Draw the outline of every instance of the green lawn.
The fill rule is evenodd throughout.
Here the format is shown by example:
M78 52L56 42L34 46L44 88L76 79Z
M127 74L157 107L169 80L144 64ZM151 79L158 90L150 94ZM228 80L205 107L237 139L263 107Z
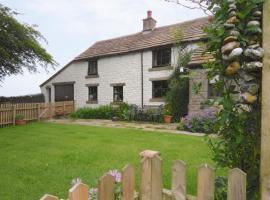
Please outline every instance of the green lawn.
M204 137L198 137L156 132L148 132L140 130L107 128L76 125L62 125L47 123L31 123L26 126L18 127L9 127L0 129L0 194L1 200L36 200L46 193L50 193L63 198L67 198L67 192L70 187L71 180L75 177L80 177L83 181L91 186L95 186L98 177L110 169L121 169L126 163L130 163L136 167L138 178L139 160L138 153L146 149L159 150L162 154L164 165L164 187L170 188L170 172L172 161L178 159L182 159L187 163L188 169L188 193L192 194L196 194L196 185L197 167L202 163L211 163L211 154Z

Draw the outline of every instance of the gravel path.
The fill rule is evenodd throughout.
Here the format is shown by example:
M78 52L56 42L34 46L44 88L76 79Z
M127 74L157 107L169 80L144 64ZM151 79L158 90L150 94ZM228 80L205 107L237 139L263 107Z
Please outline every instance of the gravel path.
M118 128L124 128L139 129L149 131L167 132L177 134L190 135L195 136L199 136L201 137L206 135L202 133L193 133L185 131L181 131L177 130L177 123L167 124L157 124L141 122L135 122L115 121L110 120L90 119L52 119L48 121L52 123L67 124L75 124L93 126L109 127Z

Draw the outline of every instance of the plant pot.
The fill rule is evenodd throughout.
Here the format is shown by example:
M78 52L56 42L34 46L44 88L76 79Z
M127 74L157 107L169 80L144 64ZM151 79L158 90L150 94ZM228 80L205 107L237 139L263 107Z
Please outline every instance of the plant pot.
M15 124L18 125L25 125L26 123L26 121L24 120L19 119L21 120L19 120L18 118L16 121L15 119Z
M58 117L64 116L64 111L59 109L60 110L56 110L55 113L55 115Z
M172 123L172 120L173 116L169 115L164 115L164 122L167 123Z

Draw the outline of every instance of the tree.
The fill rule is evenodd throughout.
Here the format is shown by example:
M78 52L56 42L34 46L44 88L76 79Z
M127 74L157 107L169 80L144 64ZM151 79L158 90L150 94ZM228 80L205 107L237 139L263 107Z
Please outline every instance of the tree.
M0 4L0 81L2 81L4 77L9 75L23 73L23 70L26 69L31 72L36 72L38 64L46 68L50 65L52 67L56 65L56 63L51 55L43 48L39 42L40 39L46 42L46 39L42 36L40 32L36 30L34 26L31 26L27 24L22 24L16 20L14 16L19 14L11 10L11 9Z

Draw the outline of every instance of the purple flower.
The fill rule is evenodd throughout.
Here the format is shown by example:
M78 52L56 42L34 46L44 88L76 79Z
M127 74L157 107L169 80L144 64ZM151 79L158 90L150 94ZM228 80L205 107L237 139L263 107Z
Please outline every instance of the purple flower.
M89 192L91 196L92 195L96 195L98 190L97 188L90 188Z
M116 182L118 183L121 182L121 174L118 170L114 169L116 170L110 170L108 173L114 177Z

